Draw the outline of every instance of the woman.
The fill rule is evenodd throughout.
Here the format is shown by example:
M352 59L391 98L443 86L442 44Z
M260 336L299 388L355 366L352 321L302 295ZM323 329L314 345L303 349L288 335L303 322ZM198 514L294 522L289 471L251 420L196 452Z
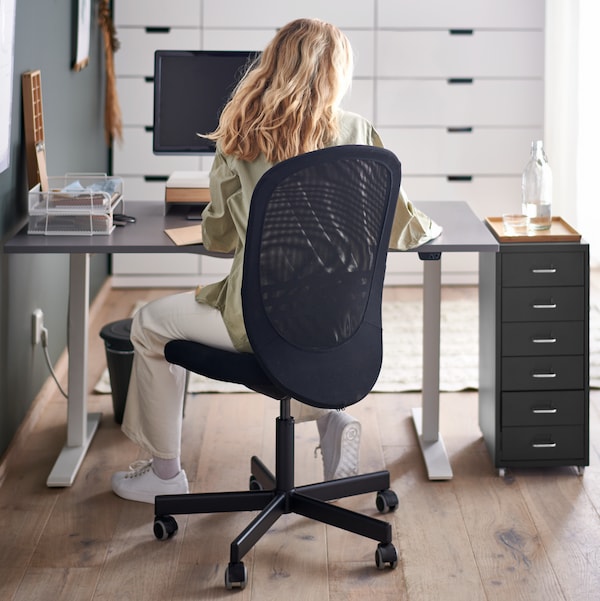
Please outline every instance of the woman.
M260 177L274 164L296 155L328 146L348 144L383 145L371 124L360 116L342 111L338 105L351 83L353 64L351 47L345 35L333 25L314 19L298 19L281 28L256 62L245 74L222 113L217 130L206 136L216 141L217 149L210 175L211 201L203 213L203 244L212 251L235 252L230 273L224 280L187 293L165 297L143 307L133 319L131 338L135 351L133 370L122 428L125 434L151 454L153 458L112 476L113 491L122 498L153 503L155 495L188 492L188 482L180 463L181 434L185 376L184 369L167 363L163 353L164 345L171 339L189 339L228 350L251 352L242 317L241 290L244 245L251 195ZM292 402L292 413L297 421L317 420L326 480L357 474L360 434L360 423L345 412L327 411ZM392 233L392 246L401 249L413 248L439 235L440 228L406 200L402 192L398 201Z

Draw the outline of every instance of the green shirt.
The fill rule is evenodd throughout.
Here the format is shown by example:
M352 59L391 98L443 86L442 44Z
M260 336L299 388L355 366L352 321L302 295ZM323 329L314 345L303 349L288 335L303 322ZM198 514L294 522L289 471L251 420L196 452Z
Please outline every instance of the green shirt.
M232 341L236 349L243 352L252 352L245 330L242 308L241 291L243 260L247 224L252 193L260 177L272 166L262 155L252 162L243 161L222 153L218 146L209 178L211 201L203 213L203 244L210 251L234 253L233 262L229 275L222 281L197 288L196 301L213 306L221 312ZM438 236L442 229L428 217L412 206L401 188L394 219L390 247L395 249L404 250L418 246ZM353 113L341 112L339 136L332 145L357 144L383 146L380 138L373 126L365 119Z

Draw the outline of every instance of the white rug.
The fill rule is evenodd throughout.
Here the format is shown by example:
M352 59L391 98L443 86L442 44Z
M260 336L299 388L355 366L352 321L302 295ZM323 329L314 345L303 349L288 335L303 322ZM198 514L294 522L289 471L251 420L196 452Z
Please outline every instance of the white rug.
M384 341L384 357L380 376L374 388L374 392L401 392L421 390L422 380L422 303L413 301L385 302L383 306ZM478 388L478 306L476 301L442 301L441 317L440 390L445 391L458 391ZM592 303L590 307L590 387L600 388L600 303ZM195 374L190 374L189 393L214 392L250 392L244 386L216 381ZM99 393L110 393L110 382L106 370L94 390Z
M387 392L420 391L422 384L422 303L413 301L387 303L383 304L383 334L384 354L381 372L373 392ZM444 302L441 317L441 338L440 389L446 391L454 391L466 389L476 389L478 385L478 348L477 303L459 301L461 302ZM213 392L248 391L244 386L212 381L205 377L191 374L189 392Z

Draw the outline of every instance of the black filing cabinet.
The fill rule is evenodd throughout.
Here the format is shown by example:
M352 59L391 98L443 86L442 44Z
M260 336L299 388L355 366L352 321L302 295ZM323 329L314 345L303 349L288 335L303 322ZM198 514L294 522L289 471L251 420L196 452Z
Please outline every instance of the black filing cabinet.
M480 358L479 424L494 464L502 475L506 467L574 466L580 473L589 462L589 245L577 242L523 242L519 243L501 243L498 254L481 253L479 270Z

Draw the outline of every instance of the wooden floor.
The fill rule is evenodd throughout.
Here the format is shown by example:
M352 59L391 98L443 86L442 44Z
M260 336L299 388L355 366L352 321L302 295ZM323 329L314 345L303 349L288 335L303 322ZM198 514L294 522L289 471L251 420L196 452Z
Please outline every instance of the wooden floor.
M73 487L49 490L44 483L65 438L65 402L52 382L48 382L2 463L0 495L0 600L29 601L179 601L201 599L340 601L374 599L378 601L577 600L600 598L600 391L592 391L590 465L581 478L571 468L511 471L501 479L492 466L477 425L477 393L446 393L441 396L441 427L454 471L452 481L432 482L427 479L410 416L411 407L421 404L417 394L372 394L351 410L363 423L362 471L388 468L401 503L397 511L384 517L392 522L399 559L398 569L377 571L374 561L375 543L296 516L285 516L244 559L250 579L245 591L228 592L222 583L231 541L251 518L249 514L179 517L179 533L167 542L158 542L152 534L153 506L121 500L110 491L110 475L141 456L113 422L110 396L90 395L90 411L103 410L104 418ZM253 394L191 396L187 403L182 459L194 491L246 488L250 454L260 454L269 464L273 457L273 420L277 412L276 403ZM136 301L166 294L166 290L106 290L92 309L90 336L90 388L104 367L104 347L97 334L102 324L127 316ZM315 423L297 425L297 484L321 479L321 460L313 454L318 441ZM340 504L375 515L374 496L364 495ZM472 288L443 289L444 296L475 294ZM388 297L418 294L418 289L388 290ZM594 274L592 295L600 299L599 274ZM64 381L65 362L61 360L57 370Z

